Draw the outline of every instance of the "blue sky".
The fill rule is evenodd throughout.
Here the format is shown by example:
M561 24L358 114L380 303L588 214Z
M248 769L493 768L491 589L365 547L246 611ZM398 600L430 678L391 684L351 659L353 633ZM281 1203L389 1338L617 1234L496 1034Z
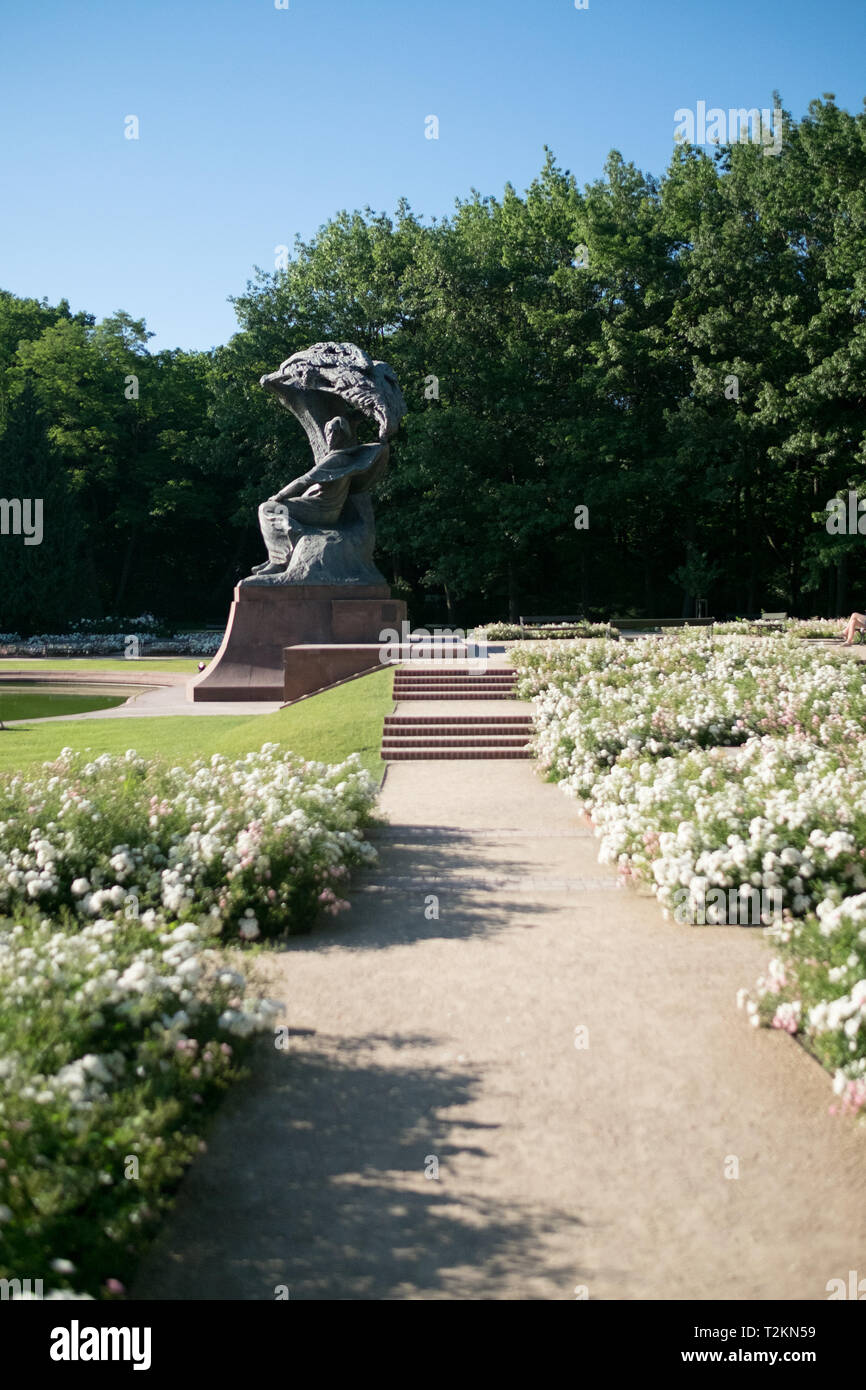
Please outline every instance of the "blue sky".
M507 179L522 190L541 167L545 142L582 183L599 176L609 148L659 174L671 155L675 111L705 100L710 107L768 107L775 87L796 117L823 91L856 113L866 95L866 3L862 0L716 0L589 0L589 9L575 10L574 0L288 0L288 9L276 9L274 0L44 0L27 4L0 3L0 287L104 315L120 308L147 319L155 347L205 348L228 339L236 325L227 296L242 291L255 265L273 267L276 246L310 235L337 210L367 206L390 212L404 194L418 213L445 215L473 187L498 195ZM124 118L139 117L139 140L124 139ZM425 139L425 117L439 117L439 140Z

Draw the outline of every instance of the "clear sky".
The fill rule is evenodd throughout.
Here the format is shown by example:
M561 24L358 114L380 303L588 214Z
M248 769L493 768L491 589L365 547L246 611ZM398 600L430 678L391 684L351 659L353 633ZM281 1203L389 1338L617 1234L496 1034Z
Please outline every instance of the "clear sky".
M227 296L242 291L255 265L273 268L276 247L306 237L342 207L392 212L402 194L418 213L443 215L473 187L498 195L508 179L522 191L541 166L545 142L582 183L597 177L612 146L644 169L661 174L670 157L677 108L770 106L775 88L796 117L824 91L855 113L866 95L866 0L591 0L584 11L571 0L289 0L285 10L270 0L0 0L0 287L104 315L120 308L147 319L155 347L205 348L228 339L236 325ZM139 140L125 139L125 117L138 116ZM439 140L425 139L425 117L438 116Z

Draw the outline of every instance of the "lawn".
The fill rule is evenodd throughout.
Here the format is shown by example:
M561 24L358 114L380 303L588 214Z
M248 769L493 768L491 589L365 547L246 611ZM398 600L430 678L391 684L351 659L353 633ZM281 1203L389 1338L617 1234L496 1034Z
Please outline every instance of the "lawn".
M126 695L73 694L32 690L4 689L0 686L0 719L7 721L65 716L115 707L125 702Z
M129 673L140 671L162 672L167 671L197 673L200 660L208 663L209 659L201 657L153 657L134 659L99 657L73 657L65 658L55 657L14 657L0 658L0 670L44 671L53 674L73 675L77 673L92 673L102 671L123 671Z
M385 767L380 758L383 717L392 707L392 670L384 669L308 698L268 716L243 714L224 716L191 715L74 721L20 726L0 732L0 772L18 771L56 757L62 748L89 749L95 754L124 752L131 747L144 757L160 755L180 762L218 752L234 758L259 749L266 740L276 742L306 759L337 763L357 751L365 768L379 780ZM130 662L114 663L128 669Z

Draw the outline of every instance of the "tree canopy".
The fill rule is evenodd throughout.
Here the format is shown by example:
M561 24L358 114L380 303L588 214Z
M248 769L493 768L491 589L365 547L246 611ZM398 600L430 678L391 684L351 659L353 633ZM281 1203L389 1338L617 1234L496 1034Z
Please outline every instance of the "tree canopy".
M256 504L309 465L304 434L259 388L258 378L296 350L325 339L351 341L394 366L409 408L377 506L379 562L417 622L469 623L516 613L691 616L700 597L716 616L768 608L837 613L851 606L866 579L866 551L857 534L828 532L828 499L866 489L866 114L851 115L825 96L797 123L787 114L779 152L747 142L705 150L678 145L663 178L644 174L614 150L599 179L582 189L548 150L539 174L522 196L509 185L498 198L472 192L446 217L424 221L403 201L392 217L368 210L337 213L277 271L258 270L234 303L239 327L229 343L210 352L149 351L147 326L121 311L105 319L0 291L0 496L45 498L43 546L0 535L0 630L41 631L79 616L151 610L174 620L221 620L235 583L264 555L256 526ZM588 507L588 529L574 526L578 506Z

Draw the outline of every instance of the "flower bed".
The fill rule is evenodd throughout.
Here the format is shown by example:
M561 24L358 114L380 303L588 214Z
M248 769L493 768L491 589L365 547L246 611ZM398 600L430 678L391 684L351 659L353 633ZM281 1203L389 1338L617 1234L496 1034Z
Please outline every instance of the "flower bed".
M86 657L126 654L129 639L135 637L137 644L136 655L154 654L213 655L222 643L223 633L206 630L178 633L149 612L135 617L109 617L101 619L84 619L72 625L69 632L64 634L38 634L25 639L18 634L0 633L0 657L33 657L37 656Z
M497 641L512 640L561 640L584 639L592 637L619 637L618 629L608 624L587 622L575 624L546 624L535 627L528 627L502 622L487 624L473 629L471 636L477 640Z
M659 759L626 753L594 789L591 814L601 840L600 859L651 885L667 913L701 905L711 888L774 890L774 903L800 918L823 902L837 902L866 888L866 749L857 746L850 755L840 746L825 749L808 737L793 735L786 738L753 738L729 757L712 748Z
M110 656L124 656L128 650L127 642L132 633L72 634L46 634L23 640L12 634L0 635L0 657L9 658L60 657L64 658ZM204 631L188 633L170 638L138 637L137 656L156 655L214 655L222 641L223 634Z
M782 630L784 634L802 639L837 639L847 619L840 618L830 619L821 618L801 619L788 618L782 622ZM769 623L763 626L756 620L738 619L714 624L715 635L731 635L771 637L780 635L779 628Z
M227 965L208 928L189 923L172 927L157 921L94 920L84 926L67 913L52 921L32 910L0 923L0 1014L3 1020L0 1115L0 1278L42 1280L46 1291L74 1290L95 1296L122 1292L144 1242L151 1236L186 1166L201 1147L210 1114L225 1087L237 1078L251 1034L272 1030L281 1005L249 996L245 974Z
M376 797L376 787L355 754L342 764L330 766L287 758L274 742L234 763L219 755L178 768L138 758L132 749L123 757L104 754L94 760L68 749L34 779L16 775L0 792L0 911L10 915L34 900L46 912L68 907L83 921L115 913L142 915L148 911L180 921L205 916L226 936L251 937L306 930L321 903L335 912L344 905L336 893L352 865L369 861L375 851L361 836Z
M740 990L737 1003L745 1007L752 1023L799 1034L809 1049L834 1074L833 1089L840 1098L839 1106L831 1106L831 1113L857 1114L866 1108L866 893L857 893L836 902L827 899L801 921L785 921L767 933L777 939L779 954L768 963L766 975L759 979L753 991Z
M753 993L740 992L753 1021L797 1033L836 1074L834 1085L846 1111L866 1106L866 689L860 663L840 654L805 649L787 633L770 644L684 634L620 647L515 649L520 695L536 698L536 742L540 766L588 809L601 840L600 858L650 886L666 910L688 920L728 920L725 911L699 913L708 899L769 891L783 915L770 928L778 953Z
M841 653L804 649L794 638L780 637L772 644L745 642L735 636L720 639L698 632L617 644L592 644L575 648L515 649L512 655L519 672L518 696L536 699L536 750L541 766L572 793L591 800L595 783L628 750L628 757L644 750L654 757L705 747L742 744L749 736L808 731L823 744L858 738L866 715L866 702L861 667Z
M238 1078L254 1033L271 1032L281 1005L251 995L246 969L227 950L257 937L307 930L320 910L336 914L348 905L339 894L352 864L370 862L376 854L360 835L371 814L377 788L354 755L336 767L285 757L274 743L233 762L219 756L178 768L128 754L91 759L68 750L33 777L14 776L0 787L0 1071L0 1279L40 1280L53 1297L110 1296L122 1293L187 1164L202 1147L208 1119L225 1087Z

